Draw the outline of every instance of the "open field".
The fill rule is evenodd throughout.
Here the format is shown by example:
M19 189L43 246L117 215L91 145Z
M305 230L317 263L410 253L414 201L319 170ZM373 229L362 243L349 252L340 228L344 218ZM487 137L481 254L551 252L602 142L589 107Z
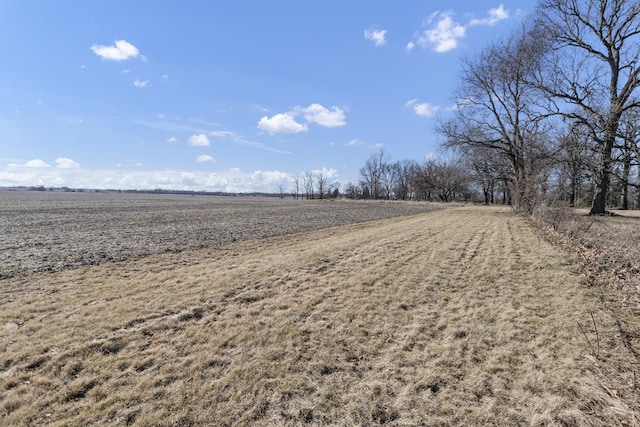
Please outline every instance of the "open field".
M538 238L522 220L502 208L459 207L394 218L223 244L216 246L51 272L20 275L0 281L0 425L69 424L198 425L638 425L637 358L621 338L616 306L596 288L588 287L566 254ZM624 327L636 335L640 329L632 318Z
M274 198L101 193L74 193L0 190L0 279L18 274L39 271L58 271L66 268L170 252L215 247L234 241L280 235L433 210L435 205L420 203L377 203L281 200Z

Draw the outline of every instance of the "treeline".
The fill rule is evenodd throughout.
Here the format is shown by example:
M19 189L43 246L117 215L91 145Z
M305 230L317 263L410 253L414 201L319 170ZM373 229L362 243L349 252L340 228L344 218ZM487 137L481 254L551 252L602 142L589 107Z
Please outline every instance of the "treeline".
M344 191L348 197L377 198L463 200L478 198L487 203L496 202L496 196L521 212L530 213L538 205L562 201L574 206L582 201L591 206L591 214L603 214L608 207L640 208L640 99L637 92L640 83L640 2L626 0L541 0L535 12L506 38L492 42L476 55L463 59L461 78L455 94L456 108L453 115L439 121L437 128L453 161L391 162L381 153L372 156L362 168L360 182L348 184Z

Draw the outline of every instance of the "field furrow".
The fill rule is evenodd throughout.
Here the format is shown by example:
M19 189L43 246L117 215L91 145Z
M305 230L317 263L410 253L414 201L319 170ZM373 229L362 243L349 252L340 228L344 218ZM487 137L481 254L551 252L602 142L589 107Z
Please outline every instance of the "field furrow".
M639 422L622 389L612 392L603 374L610 363L620 367L628 355L597 295L585 286L563 253L537 238L520 219L511 216L508 209L461 207L402 217L226 244L219 247L160 255L51 273L6 279L0 291L0 414L1 424L270 425L606 425ZM631 367L618 373L631 385L634 375Z

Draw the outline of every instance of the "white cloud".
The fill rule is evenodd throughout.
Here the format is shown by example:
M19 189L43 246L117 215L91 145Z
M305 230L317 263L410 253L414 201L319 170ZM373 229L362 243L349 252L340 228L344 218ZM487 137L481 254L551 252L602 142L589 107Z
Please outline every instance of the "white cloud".
M306 121L310 123L315 123L325 127L333 128L334 127L344 126L346 124L346 120L344 111L338 107L332 106L330 110L323 106L317 103L314 103L305 108L299 106L293 111L302 113Z
M503 4L500 4L497 8L493 8L488 11L489 16L483 19L472 19L469 23L469 25L487 25L492 26L496 25L500 21L508 19L510 15L508 10L505 10Z
M94 53L104 59L109 60L120 61L132 58L138 57L140 54L139 50L132 44L124 40L118 40L111 46L107 46L94 44L91 49Z
M169 80L169 75L167 74L163 74L161 77L162 80L166 82Z
M58 157L55 161L57 167L59 168L66 169L79 168L80 164L69 158L62 157Z
M418 99L412 99L405 104L405 107L410 107L414 109L415 114L424 117L434 117L436 113L440 110L440 106L434 106L428 103L418 103Z
M196 135L192 135L188 140L189 145L194 146L209 146L210 142L207 136L203 134L198 134Z
M226 171L214 172L204 170L200 171L145 170L133 168L105 169L96 169L90 170L82 168L63 169L59 168L29 168L19 164L17 167L0 168L0 186L30 186L61 187L97 189L156 189L194 191L219 191L233 193L264 192L278 193L278 184L292 182L292 176L287 173L276 170L262 170L243 172L238 167ZM313 171L314 175L321 171L331 180L339 179L337 171L331 168L323 168ZM125 165L136 165L137 161L126 161Z
M436 52L441 53L455 49L458 45L458 41L465 36L466 27L454 21L452 17L454 15L451 10L446 12L436 12L428 19L428 25L436 21L434 25L429 29L424 31L418 38L418 44L424 47L431 46Z
M377 143L373 145L372 144L372 148L377 149L383 148L384 146L384 144L382 143Z
M212 131L208 133L214 137L224 139L228 139L235 143L236 143L267 151L269 151L284 154L291 154L290 152L277 149L268 146L262 143L254 141L249 140L245 138L239 134L231 131L222 130L220 131Z
M360 141L360 140L356 138L357 139L353 139L344 144L346 146L356 146L364 144Z
M209 162L213 162L215 161L213 157L209 155L200 155L196 158L196 162L200 163Z
M171 137L166 140L166 142L171 143L177 143L179 142L178 138L177 138L174 136Z
M276 114L270 118L265 116L260 119L258 123L258 129L264 132L266 132L272 135L278 133L294 133L305 132L309 129L307 125L296 122L294 116L288 113Z
M387 30L379 30L374 27L364 31L364 35L365 39L373 41L377 47L384 46L386 43L386 38Z
M152 86L151 85L148 79L143 81L136 79L133 84L134 84L134 86L142 88L148 87Z
M48 168L51 166L39 158L27 161L24 165L24 167L33 168Z
M503 20L508 19L510 15L509 11L505 9L502 3L498 7L490 9L487 13L487 17L481 19L475 18L471 19L468 23L464 24L454 21L454 11L438 11L434 13L426 20L426 24L430 28L416 35L416 43L422 47L430 47L439 53L447 52L457 48L460 40L465 37L468 26L476 26L483 25L494 26ZM407 43L407 51L412 51L416 45L412 42Z
M258 123L258 129L269 134L284 133L296 133L308 131L308 124L296 121L296 117L302 115L307 123L311 123L330 128L342 126L346 125L346 118L344 110L338 107L334 106L329 109L318 103L313 103L306 107L297 106L290 111L285 113L276 114L270 118L266 116L262 117Z

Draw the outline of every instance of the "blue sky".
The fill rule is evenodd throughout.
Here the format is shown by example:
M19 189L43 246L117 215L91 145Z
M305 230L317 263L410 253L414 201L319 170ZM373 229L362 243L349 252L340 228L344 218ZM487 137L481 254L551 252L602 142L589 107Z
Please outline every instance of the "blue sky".
M236 0L232 1L6 0L0 2L0 48L5 59L0 70L0 186L32 185L132 189L153 188L222 191L276 191L279 184L308 171L321 172L340 182L357 181L360 167L374 153L382 149L394 160L420 160L438 153L440 138L435 131L435 118L445 116L456 102L451 95L458 82L461 56L471 56L490 41L508 33L536 6L533 0L502 2L479 0L451 1L262 1Z

